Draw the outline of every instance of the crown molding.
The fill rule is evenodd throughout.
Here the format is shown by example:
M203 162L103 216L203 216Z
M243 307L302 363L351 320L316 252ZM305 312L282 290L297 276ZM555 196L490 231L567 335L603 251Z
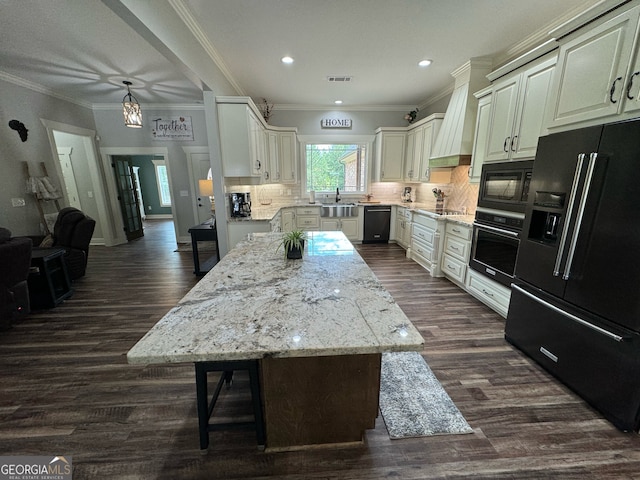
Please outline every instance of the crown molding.
M143 113L150 110L204 110L204 104L164 104L158 103L152 104L145 103L141 105ZM96 111L122 110L122 103L99 103L97 104L93 104L91 108Z
M71 103L72 103L85 108L92 109L92 104L78 99L61 94L48 87L42 85L3 71L0 71L0 79L24 88Z
M393 112L410 110L415 108L415 105L343 105L325 105L303 104L274 104L274 112L279 110L282 111L342 111L350 112L359 111L388 111Z

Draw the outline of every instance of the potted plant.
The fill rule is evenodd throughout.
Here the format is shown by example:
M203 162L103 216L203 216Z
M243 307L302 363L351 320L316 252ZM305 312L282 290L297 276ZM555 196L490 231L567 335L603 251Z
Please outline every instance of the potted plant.
M286 258L293 259L302 259L302 252L304 248L305 237L305 233L300 230L294 230L289 232L285 232L282 237L282 241L278 247L283 246Z

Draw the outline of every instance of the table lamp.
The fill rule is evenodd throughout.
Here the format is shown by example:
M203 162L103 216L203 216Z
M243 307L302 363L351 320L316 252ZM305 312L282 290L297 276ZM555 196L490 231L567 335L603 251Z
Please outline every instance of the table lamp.
M212 179L199 179L198 184L199 196L207 196L210 198L211 206L211 211L212 219L216 218L215 217L215 208L213 192L213 183Z

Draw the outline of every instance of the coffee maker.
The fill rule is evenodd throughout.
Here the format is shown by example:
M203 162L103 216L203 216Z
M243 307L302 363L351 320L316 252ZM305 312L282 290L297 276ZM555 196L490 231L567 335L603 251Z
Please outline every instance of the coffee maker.
M231 217L251 217L251 200L249 191L242 193L228 193L230 209Z

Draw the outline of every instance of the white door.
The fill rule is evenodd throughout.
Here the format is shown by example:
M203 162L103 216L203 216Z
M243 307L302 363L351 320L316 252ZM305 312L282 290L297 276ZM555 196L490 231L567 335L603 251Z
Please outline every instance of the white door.
M191 189L193 193L194 210L194 214L198 224L203 223L211 218L211 202L209 196L200 196L198 184L200 179L211 179L211 169L209 152L187 152L189 159L189 166L191 181ZM224 206L223 194L218 195L220 206ZM214 193L214 201L215 199L215 191Z
M72 147L60 147L58 150L58 154L67 198L69 206L82 210L81 206L76 182L71 161Z

